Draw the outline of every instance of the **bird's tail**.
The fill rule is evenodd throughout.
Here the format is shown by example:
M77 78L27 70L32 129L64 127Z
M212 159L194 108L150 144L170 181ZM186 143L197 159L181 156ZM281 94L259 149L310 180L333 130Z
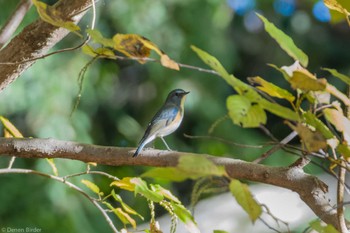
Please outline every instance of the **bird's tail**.
M139 154L143 147L143 146L141 143L138 148L136 150L133 156L134 157L135 157Z

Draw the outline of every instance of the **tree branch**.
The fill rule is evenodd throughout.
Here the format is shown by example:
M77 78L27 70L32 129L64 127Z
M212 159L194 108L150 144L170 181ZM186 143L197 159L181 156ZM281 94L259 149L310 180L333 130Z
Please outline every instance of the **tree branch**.
M179 157L191 154L182 152L154 150L145 150L138 158L132 158L135 148L126 148L99 146L51 139L28 139L0 138L0 155L10 155L25 158L61 158L77 160L85 162L94 162L101 164L114 166L129 165L137 165L161 167L168 167L177 166ZM315 214L325 222L334 226L339 229L336 211L330 204L327 195L328 189L327 185L317 178L308 174L304 173L302 169L298 167L271 167L264 165L247 162L235 159L215 157L209 155L199 154L196 156L205 156L218 165L224 166L228 175L233 178L242 179L264 183L286 188L298 193L303 201L313 210Z
M10 43L0 51L0 63L13 63L15 64L8 65L0 64L0 91L3 89L17 78L36 61L34 60L24 63L19 63L22 61L32 59L38 56L44 55L50 49L61 40L70 32L66 29L56 27L39 19L38 20L24 28L22 32L12 39ZM71 20L76 23L79 22L82 17L86 12L86 11L91 5L91 0L59 0L54 6L55 10L60 11L63 18Z
M10 16L8 20L2 28L1 27L0 34L0 50L3 46L10 38L16 30L23 19L25 15L32 5L32 1L30 0L21 0L18 4L12 15Z

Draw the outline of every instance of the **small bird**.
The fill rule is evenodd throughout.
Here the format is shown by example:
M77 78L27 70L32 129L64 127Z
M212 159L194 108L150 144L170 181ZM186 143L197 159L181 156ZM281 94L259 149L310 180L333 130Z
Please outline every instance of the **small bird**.
M149 124L142 139L140 140L139 145L133 156L136 157L144 147L147 144L155 139L155 138L160 137L166 146L168 150L171 150L165 141L163 137L168 135L174 132L180 125L183 118L184 112L184 104L186 95L189 93L181 89L175 89L169 93L167 98L165 102L158 112L155 115Z

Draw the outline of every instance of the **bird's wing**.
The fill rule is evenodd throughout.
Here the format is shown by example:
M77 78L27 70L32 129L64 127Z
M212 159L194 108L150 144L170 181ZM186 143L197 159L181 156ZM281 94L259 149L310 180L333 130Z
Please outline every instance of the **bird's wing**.
M144 145L148 143L153 140L157 133L165 127L169 125L176 117L179 111L179 107L172 105L164 105L156 114L148 125L144 135L140 141L139 145L144 144Z

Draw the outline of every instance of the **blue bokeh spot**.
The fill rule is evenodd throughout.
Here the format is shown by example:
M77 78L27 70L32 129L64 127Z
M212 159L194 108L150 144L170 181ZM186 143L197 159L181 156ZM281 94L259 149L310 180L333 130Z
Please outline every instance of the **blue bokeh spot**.
M228 5L239 15L243 15L248 12L254 9L256 5L256 4L255 0L227 0Z
M331 18L331 16L328 8L327 8L322 0L320 0L313 6L313 10L312 10L314 17L318 20L322 22L329 22Z
M276 12L277 12L284 16L291 16L295 11L296 5L295 0L275 0L273 5Z

